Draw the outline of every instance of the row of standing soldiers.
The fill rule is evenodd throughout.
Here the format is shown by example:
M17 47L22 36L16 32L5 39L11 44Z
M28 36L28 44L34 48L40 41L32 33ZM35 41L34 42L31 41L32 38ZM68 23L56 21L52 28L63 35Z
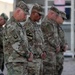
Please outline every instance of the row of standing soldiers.
M64 32L60 25L61 25L66 18L66 14L64 12L60 11L56 8L55 7L51 7L48 12L47 16L45 16L45 18L42 19L42 17L44 17L44 12L42 6L38 4L34 4L34 6L32 8L30 16L29 16L27 20L27 16L29 13L29 9L26 3L22 1L20 1L16 6L16 8L13 13L12 17L7 21L3 28L3 44L4 62L7 69L7 75L61 75L63 68L63 60L64 58L63 53L67 48L68 47L66 42L65 41ZM37 22L39 22L40 18L42 22L41 25L38 25Z

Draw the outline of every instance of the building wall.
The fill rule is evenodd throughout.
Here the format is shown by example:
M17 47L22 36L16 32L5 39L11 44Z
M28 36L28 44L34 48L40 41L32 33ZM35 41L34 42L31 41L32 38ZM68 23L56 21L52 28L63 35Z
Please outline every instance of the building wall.
M11 3L4 2L0 1L0 14L3 13L7 14L8 17L10 17L10 12L14 11L13 10L13 4Z

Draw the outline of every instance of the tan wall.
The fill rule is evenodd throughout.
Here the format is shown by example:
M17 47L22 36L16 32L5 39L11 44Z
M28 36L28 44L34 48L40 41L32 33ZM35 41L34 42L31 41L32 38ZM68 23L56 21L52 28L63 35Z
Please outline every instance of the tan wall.
M9 18L10 16L10 12L13 11L13 4L0 1L0 14L3 13L7 14L8 16Z

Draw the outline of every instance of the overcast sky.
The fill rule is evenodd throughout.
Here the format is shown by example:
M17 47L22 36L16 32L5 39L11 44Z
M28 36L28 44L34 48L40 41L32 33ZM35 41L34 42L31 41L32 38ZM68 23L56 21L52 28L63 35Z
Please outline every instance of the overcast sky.
M14 0L0 0L1 1L11 3L13 3Z

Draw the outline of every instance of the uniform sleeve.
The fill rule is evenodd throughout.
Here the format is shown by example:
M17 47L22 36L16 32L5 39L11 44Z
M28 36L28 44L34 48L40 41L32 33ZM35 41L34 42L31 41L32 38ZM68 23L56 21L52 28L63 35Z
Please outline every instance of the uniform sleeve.
M2 31L4 30L0 30L0 51L2 54L3 50L3 32Z
M25 44L23 39L22 39L20 35L22 33L19 31L17 31L21 29L18 27L17 26L17 30L15 25L13 26L9 25L5 27L4 32L5 30L4 35L4 46L5 50L9 49L7 50L9 51L5 51L10 55L12 52L15 52L19 55L24 57L28 56L26 55L28 52L28 51Z
M56 50L56 48L59 44L58 39L58 35L55 31L56 27L55 29L53 25L49 23L43 22L41 26L42 32L43 30L44 37L46 42L48 42L50 46L54 47Z
M30 30L31 27L29 26L31 26L29 22L26 22L24 26L24 30L25 29L28 42L28 50L29 48L30 52L34 53L33 52L31 45L33 45L33 33L31 28Z
M36 35L36 41L35 39L36 46L35 46L37 51L39 54L39 55L43 53L44 51L44 46L43 48L44 40L43 35L40 27L38 28L37 26Z
M63 45L67 44L67 42L65 38L65 34L62 28L60 27L58 28L60 28L59 32L60 44L61 46L65 46Z

